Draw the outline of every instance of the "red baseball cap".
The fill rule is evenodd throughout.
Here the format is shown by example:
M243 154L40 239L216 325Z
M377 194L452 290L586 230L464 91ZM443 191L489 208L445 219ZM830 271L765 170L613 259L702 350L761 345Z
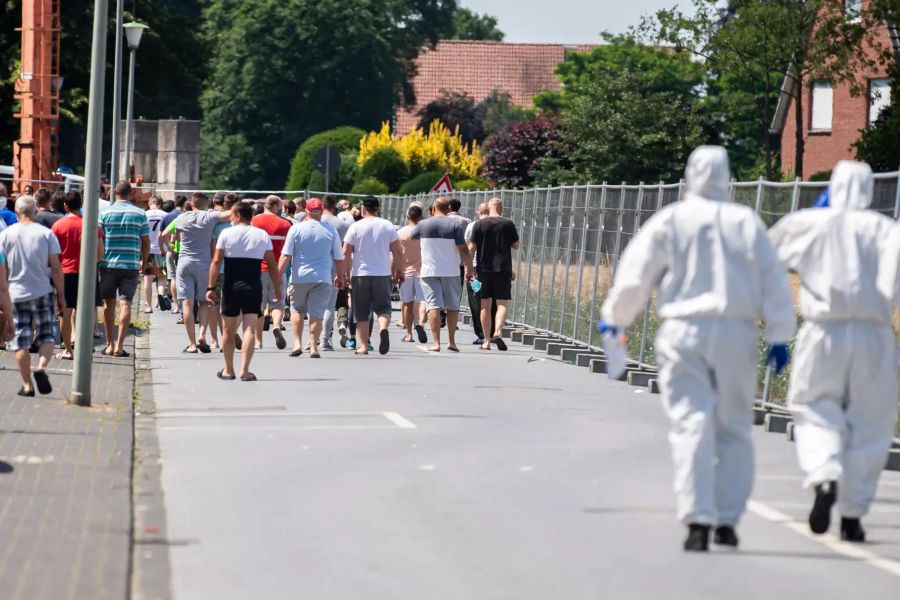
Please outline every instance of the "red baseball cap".
M306 212L323 212L323 204L321 200L317 198L312 198L307 201L306 206Z

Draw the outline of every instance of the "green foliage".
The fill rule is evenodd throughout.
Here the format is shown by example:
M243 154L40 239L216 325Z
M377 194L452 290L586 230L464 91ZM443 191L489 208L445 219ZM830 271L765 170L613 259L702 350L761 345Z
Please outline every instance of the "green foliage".
M831 177L832 173L831 169L826 171L821 171L813 173L808 179L811 182L828 182Z
M389 191L386 185L380 181L374 178L367 178L356 183L352 188L351 193L356 194L375 195L375 196L387 194Z
M443 176L443 172L431 171L433 172L425 172L415 176L400 187L398 193L401 195L412 195L430 192L431 190Z
M487 190L492 188L490 182L480 179L466 179L455 183L453 186L455 190L462 191Z
M205 1L203 31L211 47L210 70L201 99L203 111L201 170L204 184L213 187L279 186L286 180L288 162L302 140L319 130L345 124L369 129L392 116L397 105L410 105L415 97L409 80L414 70L414 60L421 48L449 34L456 3L437 0L209 0ZM308 173L289 180L296 186L308 182Z
M376 150L358 170L357 180L376 179L387 185L388 191L396 191L409 177L409 169L398 151L390 146Z
M337 173L332 174L329 186L329 192L342 193L350 192L356 180L358 171L357 162L357 150L349 150L341 153L341 165ZM325 175L315 169L311 174L306 189L317 191L325 191Z
M579 87L578 92L573 94L563 115L563 141L569 149L568 157L579 181L644 181L648 182L677 180L681 176L687 156L697 146L707 141L703 136L703 120L692 105L693 98L683 87L680 92L657 88L656 92L649 92L644 73L624 72L608 78L601 78Z
M455 11L453 17L453 31L450 39L465 40L477 40L500 41L504 40L504 34L498 27L498 21L495 17L484 14L479 14L464 7L458 7Z
M485 135L489 136L498 132L509 126L527 119L533 116L533 111L517 105L513 103L510 94L495 89L480 105L483 113L482 122Z
M314 158L316 152L322 148L330 145L338 149L342 156L342 169L345 161L344 153L355 152L359 146L359 142L365 134L361 129L350 127L339 127L334 129L315 134L304 141L297 150L291 163L290 175L286 184L286 189L299 189L311 182L311 176L315 169ZM354 153L352 162L356 162ZM324 184L324 175L322 180Z
M876 172L887 172L897 170L900 164L900 111L896 103L883 110L873 127L862 131L860 138L854 145L858 159L869 163Z
M451 132L459 132L465 144L470 144L474 141L480 143L484 140L485 134L483 123L484 112L482 106L472 97L465 92L453 92L444 90L439 97L430 102L418 112L419 120L417 127L425 131L429 130L432 122L439 121L445 125Z

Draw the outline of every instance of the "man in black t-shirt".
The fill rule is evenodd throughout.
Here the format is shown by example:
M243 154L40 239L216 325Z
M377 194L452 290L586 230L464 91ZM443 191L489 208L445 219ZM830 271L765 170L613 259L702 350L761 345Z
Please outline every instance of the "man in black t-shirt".
M496 197L488 202L489 216L478 221L473 225L472 240L469 244L470 249L476 253L477 264L476 268L477 278L480 283L481 310L480 318L485 337L481 349L489 350L493 341L500 351L505 351L507 347L501 336L506 317L514 275L511 251L519 248L519 237L514 223L510 220L502 217L502 202ZM496 302L497 308L493 337L489 336L492 318L491 314L492 300Z

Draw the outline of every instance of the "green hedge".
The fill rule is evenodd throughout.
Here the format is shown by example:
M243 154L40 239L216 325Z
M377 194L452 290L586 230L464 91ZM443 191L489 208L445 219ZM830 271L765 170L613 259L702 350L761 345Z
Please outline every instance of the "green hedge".
M365 136L365 132L360 129L352 127L340 127L313 135L303 142L299 147L291 163L290 175L286 185L286 189L293 190L302 189L307 185L314 170L314 155L320 148L330 145L338 149L342 156L345 152L352 151L358 152L360 140Z
M356 151L346 151L341 153L341 165L337 173L332 174L329 191L336 193L345 193L350 192L357 178L358 168L356 163L358 154ZM325 174L313 169L305 189L316 191L325 191Z
M453 189L461 191L467 191L484 190L493 189L489 182L479 179L465 179L467 180L462 180L453 184Z
M396 191L409 177L409 170L401 155L395 148L385 147L375 151L360 168L357 177L360 181L371 178L377 179L385 184L389 191Z
M430 192L442 177L444 173L442 172L432 171L419 174L400 186L398 193L402 195L411 195Z
M358 194L372 195L376 196L388 193L388 188L384 183L374 178L368 178L360 181L353 186L351 193Z

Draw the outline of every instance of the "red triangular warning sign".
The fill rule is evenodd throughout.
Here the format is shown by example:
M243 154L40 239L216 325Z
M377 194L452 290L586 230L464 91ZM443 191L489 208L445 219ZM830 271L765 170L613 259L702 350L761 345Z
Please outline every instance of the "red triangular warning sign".
M452 185L449 173L445 173L441 179L438 182L432 189L432 193L449 193L453 191Z

